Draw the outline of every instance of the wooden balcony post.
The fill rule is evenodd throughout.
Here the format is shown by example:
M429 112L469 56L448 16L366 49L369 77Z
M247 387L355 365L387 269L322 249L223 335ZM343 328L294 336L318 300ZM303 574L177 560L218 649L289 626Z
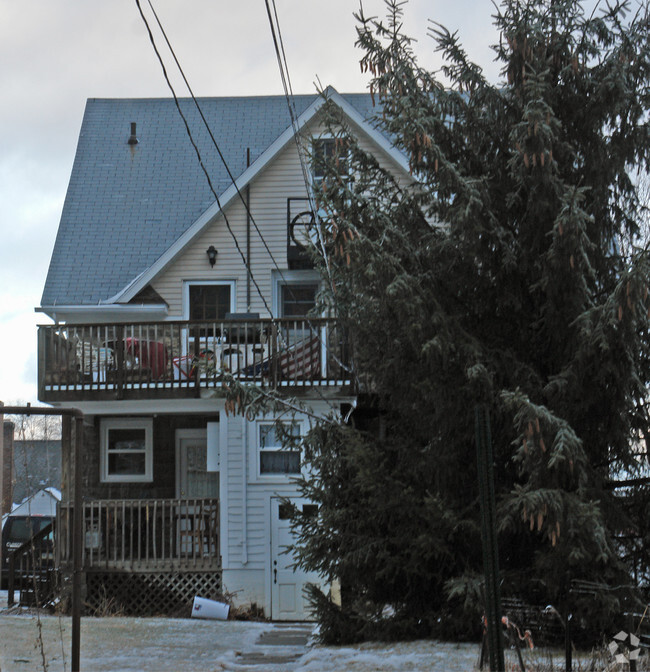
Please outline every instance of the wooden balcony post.
M46 346L46 340L50 332L46 327L39 326L38 331L37 353L38 363L37 383L38 387L38 398L43 399L45 388L45 373L47 369L48 363L46 360L46 355L47 351Z
M116 365L115 377L116 389L116 395L118 399L122 399L124 395L125 365L125 353L124 351L125 345L124 341L125 329L122 325L119 325L115 332L116 337L114 342Z
M279 368L279 363L278 358L279 354L278 343L278 330L277 325L274 321L271 326L270 335L270 345L269 349L270 357L270 384L273 389L278 388Z

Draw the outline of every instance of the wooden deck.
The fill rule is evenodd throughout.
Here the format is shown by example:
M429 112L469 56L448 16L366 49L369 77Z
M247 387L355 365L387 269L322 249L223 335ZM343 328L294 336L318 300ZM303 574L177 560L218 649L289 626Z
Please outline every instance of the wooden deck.
M173 321L153 323L50 325L39 326L39 398L43 401L71 401L117 399L174 398L200 396L202 390L222 391L224 375L229 374L237 380L262 387L290 390L291 394L316 387L348 390L351 384L349 346L335 320L321 318L272 320L267 319L208 322Z
M219 544L219 502L215 499L136 499L132 500L97 500L84 503L84 526L83 571L160 572L221 570L221 563ZM72 528L72 506L67 503L60 503L57 518L56 562L59 567L70 567L72 560L71 532Z

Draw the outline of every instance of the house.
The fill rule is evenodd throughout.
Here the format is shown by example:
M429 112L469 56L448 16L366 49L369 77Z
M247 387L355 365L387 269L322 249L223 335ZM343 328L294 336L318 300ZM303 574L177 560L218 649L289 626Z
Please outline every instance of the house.
M56 513L56 503L61 500L61 495L60 491L53 487L47 487L33 493L19 503L15 504L10 513L13 516L37 516L54 517Z
M292 569L292 558L281 551L291 539L285 497L301 508L313 505L299 500L291 477L302 470L299 452L280 449L273 417L247 418L227 413L221 373L227 371L240 381L302 400L316 416L338 411L355 399L350 350L334 316L311 317L320 278L302 251L301 235L308 235L313 209L310 198L312 163L298 155L298 143L309 153L327 151L330 140L322 132L323 95L295 96L293 124L285 97L201 98L198 103L232 176L228 174L192 100L180 100L181 117L173 99L88 100L60 225L39 310L55 323L39 327L39 399L55 406L76 407L85 413L83 472L86 602L96 605L109 595L138 613L172 611L198 593L206 598L226 590L237 605L255 605L275 621L306 618L302 585L320 578ZM339 107L359 140L400 176L408 176L408 161L367 121L373 106L367 94L340 95L330 87L325 95ZM64 499L60 507L59 554L62 567L69 563L69 496L64 483ZM303 433L309 425L308 414L287 421L289 431ZM72 458L64 454L64 476Z

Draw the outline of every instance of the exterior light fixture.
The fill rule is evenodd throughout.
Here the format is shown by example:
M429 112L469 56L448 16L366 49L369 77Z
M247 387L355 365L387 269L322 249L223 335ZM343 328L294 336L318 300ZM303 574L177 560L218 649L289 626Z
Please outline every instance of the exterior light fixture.
M216 248L212 245L210 245L208 249L206 251L211 267L214 267L216 260L218 252Z

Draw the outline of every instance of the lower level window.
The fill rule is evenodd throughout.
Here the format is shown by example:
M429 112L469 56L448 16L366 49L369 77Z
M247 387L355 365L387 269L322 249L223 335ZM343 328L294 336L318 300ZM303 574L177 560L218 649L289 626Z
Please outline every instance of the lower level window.
M260 475L300 474L300 450L283 449L281 438L278 434L274 423L262 423L258 425L259 431L259 445ZM300 426L297 422L285 425L286 431L293 437L300 437Z
M100 450L101 454L101 481L106 482L148 482L153 480L153 467L152 446L153 422L151 418L114 418L103 420L101 426Z

